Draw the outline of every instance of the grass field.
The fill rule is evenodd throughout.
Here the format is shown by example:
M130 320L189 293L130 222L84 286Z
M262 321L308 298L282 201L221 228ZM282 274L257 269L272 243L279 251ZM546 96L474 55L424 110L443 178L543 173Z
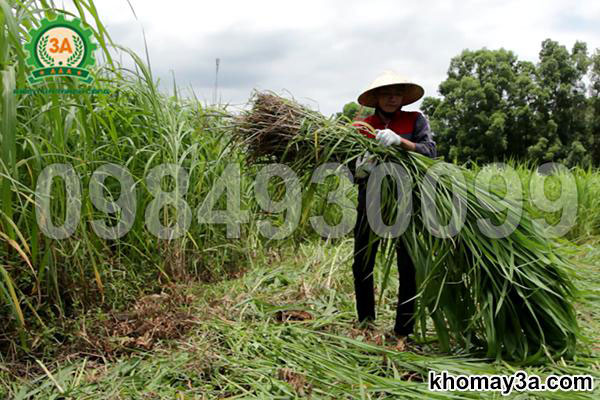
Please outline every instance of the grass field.
M480 398L481 394L453 392L433 394L427 390L426 378L429 370L447 370L455 374L511 374L522 368L514 365L461 356L458 348L451 354L439 353L433 331L428 339L404 352L397 352L394 341L385 340L385 333L392 329L394 290L390 288L378 310L379 314L375 330L363 330L356 326L350 265L351 239L335 244L323 242L307 243L258 256L241 277L213 284L184 284L165 289L163 298L154 297L154 306L164 310L154 332L142 341L135 331L129 330L129 336L93 337L94 330L119 317L119 312L93 313L79 319L79 334L73 339L81 348L62 351L59 358L46 362L44 370L34 363L31 370L39 375L19 378L5 371L0 374L4 396L17 399L34 397L41 398L233 398L237 397L290 398L311 395L315 398ZM580 265L578 287L585 291L583 300L577 307L580 322L591 342L582 348L575 360L525 368L529 374L591 374L600 379L600 301L600 258L599 237L579 245L576 257ZM136 325L136 319L152 320L149 296L130 308L130 323ZM536 394L536 398L597 398L597 390L593 393L545 392ZM170 316L190 321L179 327L181 336L173 339L159 339L169 336ZM503 398L499 393L487 393L483 398ZM177 306L164 306L172 296Z

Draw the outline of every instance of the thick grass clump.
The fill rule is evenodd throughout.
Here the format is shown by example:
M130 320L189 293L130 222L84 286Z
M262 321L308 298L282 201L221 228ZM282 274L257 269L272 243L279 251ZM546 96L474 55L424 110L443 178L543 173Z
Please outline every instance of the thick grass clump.
M68 94L51 93L15 94L14 89L31 87L26 78L29 69L23 48L29 28L39 26L41 17L52 19L62 12L44 1L22 2L9 0L0 2L0 121L2 133L2 152L0 156L0 327L0 352L9 356L24 352L32 354L55 347L46 346L68 317L99 304L116 309L145 292L153 291L162 284L181 279L216 280L235 272L248 256L243 241L227 239L223 224L199 223L197 210L229 164L240 165L243 155L226 152L226 120L222 107L203 107L198 101L181 97L176 87L170 95L159 91L148 64L132 52L120 48L125 57L131 57L135 70L127 69L111 58L119 48L112 42L100 20L93 1L73 1L78 17L94 32L93 39L99 46L95 56L98 62L93 72L95 80L91 87L85 87L71 78L56 77L37 85L34 89L68 89ZM65 239L52 239L43 233L36 218L36 185L42 171L51 164L69 164L80 181L81 201L69 210L81 210L75 231ZM93 221L100 220L113 227L123 220L123 212L105 212L91 201L89 182L94 171L110 162L128 171L135 194L130 205L135 212L133 224L127 233L117 239L102 239L92 228ZM148 186L148 172L160 164L169 164L187 173L187 186L166 176L161 183L162 191L169 192L178 189L191 211L191 221L183 235L170 239L159 238L147 229L145 215L157 198ZM51 186L50 217L57 227L65 222L69 194L62 179L56 177ZM118 201L124 189L116 178L109 176L104 182L102 197L107 201ZM182 211L169 204L156 211L165 226L173 226ZM243 176L239 185L244 200L251 183ZM75 94L73 89L101 89L95 94ZM225 209L225 197L215 202L215 209ZM243 226L239 236L247 236L248 227Z
M452 194L458 194L466 211L466 219L463 228L452 238L444 238L443 232L426 229L431 210L415 211L404 234L388 241L403 240L411 252L416 265L419 289L417 316L424 334L426 317L432 317L441 346L448 350L453 341L468 350L483 350L487 356L534 364L544 358L568 357L573 355L579 330L573 306L575 289L571 281L573 272L571 264L559 250L556 242L544 235L534 221L527 203L519 223L514 232L502 239L490 239L478 229L477 219L489 218L495 226L503 223L503 217L492 210L502 209L498 196L476 185L474 172L459 167L463 180L452 174L440 174L436 189L425 190L422 185L428 170L440 162L420 155L382 147L359 133L343 119L327 118L292 101L269 93L256 93L252 101L252 107L238 122L236 132L242 147L258 162L285 162L308 181L314 166L331 161L339 161L351 167L353 161L367 150L377 155L380 161L397 163L408 173L413 190L413 204L418 207L425 196L434 201L437 214L448 222L457 208ZM394 216L398 208L390 182L384 180L382 186L382 206L385 214ZM390 251L386 263L387 278L393 255ZM508 213L516 212L516 204L508 203ZM446 171L451 167L437 166Z

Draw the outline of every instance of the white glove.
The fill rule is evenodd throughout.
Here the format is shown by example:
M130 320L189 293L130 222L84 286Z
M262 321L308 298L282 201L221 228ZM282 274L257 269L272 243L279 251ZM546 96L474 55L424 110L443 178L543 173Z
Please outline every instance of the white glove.
M380 141L381 145L385 147L395 145L399 145L403 142L400 136L393 131L389 129L377 130L376 140Z
M373 170L376 166L377 162L375 155L370 154L367 150L363 156L359 156L356 161L356 178L362 179L367 177Z

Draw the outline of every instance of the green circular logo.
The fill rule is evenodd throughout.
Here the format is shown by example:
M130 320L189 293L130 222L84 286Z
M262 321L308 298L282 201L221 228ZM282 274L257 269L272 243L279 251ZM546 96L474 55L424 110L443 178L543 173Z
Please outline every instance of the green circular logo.
M83 28L79 19L68 20L61 14L54 20L43 19L39 28L29 30L31 40L24 46L29 52L28 64L34 68L28 79L30 83L38 83L44 78L56 76L70 76L80 79L85 83L90 83L94 80L87 67L93 66L95 62L92 53L98 46L91 41L92 31L88 28Z

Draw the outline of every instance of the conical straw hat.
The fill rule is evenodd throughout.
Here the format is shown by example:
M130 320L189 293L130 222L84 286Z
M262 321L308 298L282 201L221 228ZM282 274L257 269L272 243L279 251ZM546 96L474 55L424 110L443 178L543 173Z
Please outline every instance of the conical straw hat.
M410 104L420 99L424 93L424 89L419 85L400 75L394 71L386 71L378 76L371 84L358 98L358 103L364 106L371 107L376 107L378 103L376 93L376 89L385 86L400 85L404 91L403 96L402 105Z

